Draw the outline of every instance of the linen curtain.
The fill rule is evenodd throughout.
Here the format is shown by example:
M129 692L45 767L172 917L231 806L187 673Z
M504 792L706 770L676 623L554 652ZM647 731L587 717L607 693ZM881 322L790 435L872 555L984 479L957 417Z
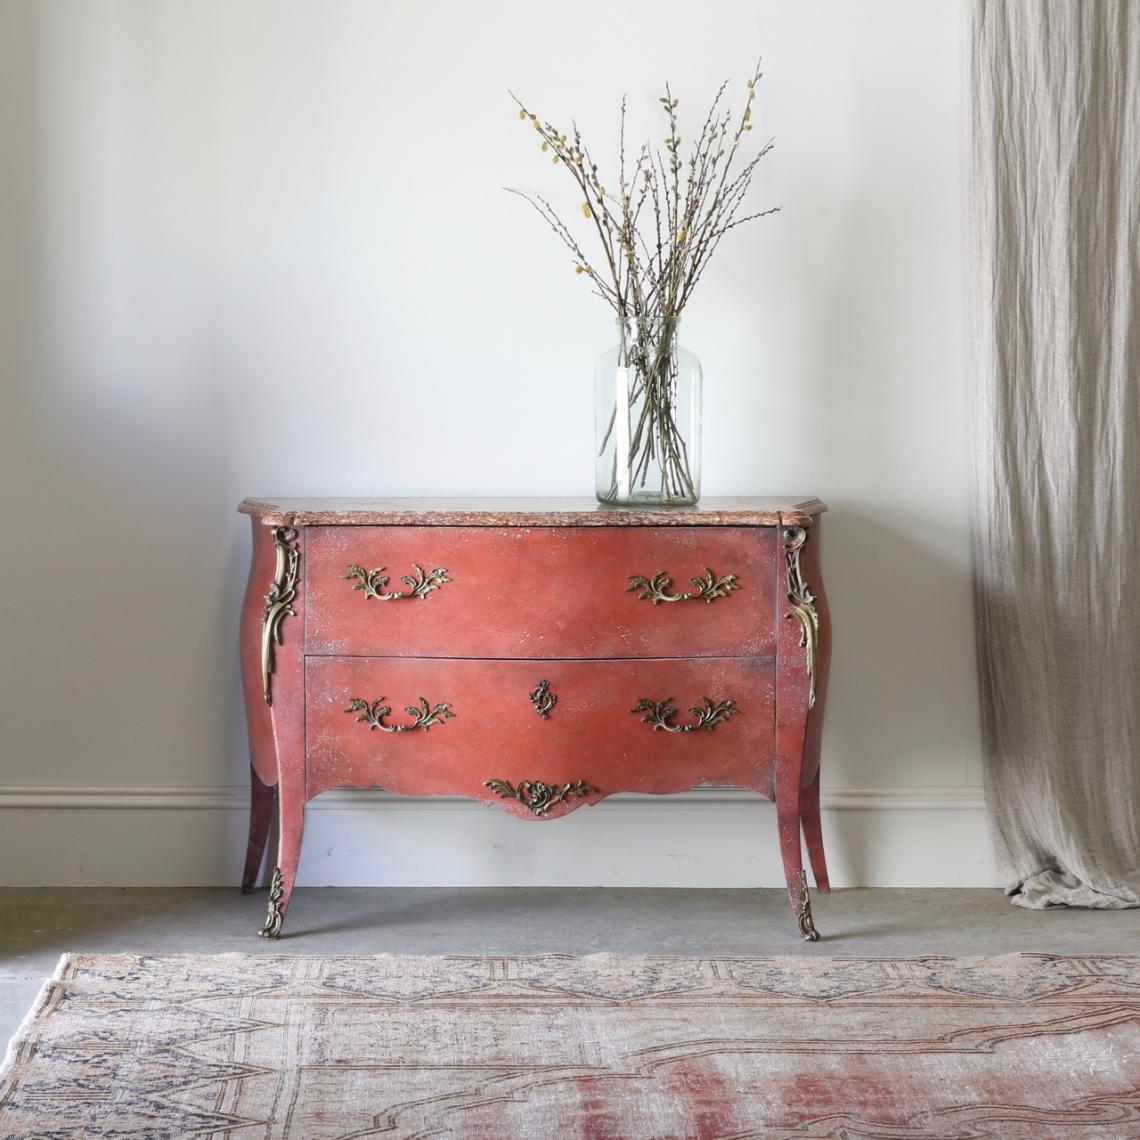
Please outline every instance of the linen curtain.
M1120 909L1140 903L1140 0L973 0L971 15L970 199L973 435L975 449L977 610L987 796L997 848L1015 904L1035 908L1061 904Z

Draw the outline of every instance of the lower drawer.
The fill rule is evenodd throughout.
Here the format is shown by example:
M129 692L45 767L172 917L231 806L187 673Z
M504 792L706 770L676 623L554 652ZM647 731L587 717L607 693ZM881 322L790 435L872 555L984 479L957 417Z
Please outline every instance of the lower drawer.
M770 796L774 726L774 673L771 658L517 661L319 657L306 660L307 796L338 786L379 787L403 794L425 795L455 793L498 804L525 818L550 818L619 790L670 794L706 783L746 785Z

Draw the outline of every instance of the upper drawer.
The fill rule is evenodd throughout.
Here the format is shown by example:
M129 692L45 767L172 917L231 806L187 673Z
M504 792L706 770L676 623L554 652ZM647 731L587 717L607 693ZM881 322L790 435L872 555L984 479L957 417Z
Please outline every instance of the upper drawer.
M775 652L776 528L592 528L310 527L306 537L306 651L311 654L534 658L768 655ZM661 573L673 580L629 589L633 575L650 582ZM713 590L689 581L712 573ZM731 574L735 589L717 588L717 581ZM687 600L664 600L686 594Z

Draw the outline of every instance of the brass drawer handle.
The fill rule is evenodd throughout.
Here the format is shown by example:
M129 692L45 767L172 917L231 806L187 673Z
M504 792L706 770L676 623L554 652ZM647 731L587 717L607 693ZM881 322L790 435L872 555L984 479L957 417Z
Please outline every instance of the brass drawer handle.
M450 582L445 569L438 567L426 572L419 564L413 564L415 573L402 575L400 580L410 588L407 592L384 592L390 578L384 574L385 567L381 566L369 571L357 564L349 564L347 574L342 577L347 580L357 579L354 590L363 591L365 599L392 600L415 598L426 599L429 593Z
M666 698L660 701L654 701L644 698L640 699L631 712L647 714L641 718L643 722L651 724L654 730L662 730L674 733L694 732L702 729L711 730L719 723L727 721L729 717L740 712L734 701L725 700L714 703L709 697L704 696L704 706L692 706L689 710L696 718L696 723L680 725L669 723L678 710L672 703L673 698Z
M734 574L715 576L711 568L706 568L705 576L693 576L689 580L697 589L692 593L669 594L674 580L664 571L659 571L650 578L639 575L630 575L629 584L626 588L627 592L640 589L639 600L649 600L655 605L664 602L678 602L690 600L702 600L709 604L741 588Z
M538 715L543 719L549 719L549 715L558 699L557 695L550 691L550 682L544 679L539 681L535 689L527 695Z
M421 729L427 731L431 726L442 724L444 719L454 717L449 704L445 702L430 706L427 700L421 697L419 706L407 706L405 711L412 717L412 723L407 725L390 725L384 723L384 718L392 712L390 707L382 704L385 698L381 697L371 702L358 698L352 698L346 713L360 713L356 718L357 722L367 723L372 730L379 729L386 732L406 732Z
M598 789L581 780L571 783L549 785L541 781L521 781L516 788L509 781L498 779L487 779L484 784L503 798L515 799L536 816L543 816L553 806L573 797L584 797L598 793Z

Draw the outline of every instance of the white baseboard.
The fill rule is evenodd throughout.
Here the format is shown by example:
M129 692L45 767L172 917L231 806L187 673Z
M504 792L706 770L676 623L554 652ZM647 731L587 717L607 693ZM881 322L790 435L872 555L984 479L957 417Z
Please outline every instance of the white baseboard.
M36 808L56 810L71 808L107 809L247 810L249 789L237 786L70 786L0 786L0 808ZM823 810L985 810L983 789L977 786L865 788L823 787L820 797ZM387 810L454 809L480 811L483 807L462 796L404 797L377 790L336 789L307 804L306 811L357 809L365 806ZM625 794L610 797L597 806L609 809L654 808L686 806L720 807L762 803L753 791L731 788L700 788L667 797Z
M460 797L404 798L377 791L337 790L307 805L305 847L297 882L302 885L453 886L780 886L783 882L772 806L751 792L733 789L701 789L670 797L619 795L541 828ZM84 885L126 886L233 885L241 874L248 790L238 787L87 787L13 786L0 788L0 886ZM868 789L825 787L821 796L831 879L834 886L996 886L980 786Z

